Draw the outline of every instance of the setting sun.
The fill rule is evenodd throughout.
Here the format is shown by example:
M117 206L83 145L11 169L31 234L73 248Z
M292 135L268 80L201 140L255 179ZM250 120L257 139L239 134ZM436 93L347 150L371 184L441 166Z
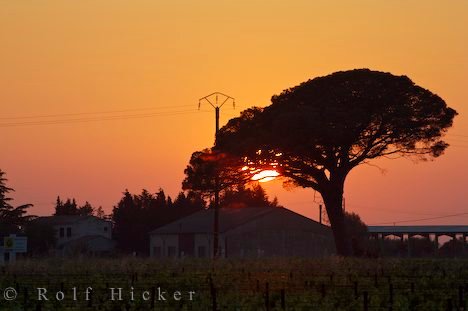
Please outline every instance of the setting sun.
M260 172L255 174L251 179L255 181L262 182L267 182L273 180L280 175L279 174L277 171L273 170L264 170Z

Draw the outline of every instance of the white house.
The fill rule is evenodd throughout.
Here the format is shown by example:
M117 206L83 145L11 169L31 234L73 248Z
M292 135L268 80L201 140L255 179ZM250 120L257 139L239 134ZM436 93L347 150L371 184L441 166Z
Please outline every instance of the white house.
M56 216L40 217L34 221L41 224L52 226L55 232L56 244L56 250L61 254L71 254L82 253L99 254L111 252L114 248L115 244L112 238L112 225L110 221L93 216L66 215Z
M221 208L219 215L219 252L222 257L272 257L276 256L321 257L333 254L335 250L332 232L330 228L313 220L284 208L264 208ZM186 257L208 257L212 255L213 249L213 227L214 211L211 209L198 212L174 222L156 229L150 232L150 256L155 257L171 257L175 258Z

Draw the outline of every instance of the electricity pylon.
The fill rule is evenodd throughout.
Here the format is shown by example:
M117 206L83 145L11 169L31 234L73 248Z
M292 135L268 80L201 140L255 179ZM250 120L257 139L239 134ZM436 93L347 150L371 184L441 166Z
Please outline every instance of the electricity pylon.
M220 188L219 174L218 169L215 176L214 197L214 208L213 231L213 258L217 258L219 255L219 216L220 200L219 196ZM219 126L220 108L227 102L231 100L235 109L235 99L232 97L222 93L218 92L213 93L199 99L199 103L198 108L200 109L201 105L203 101L207 101L215 110L215 139L218 134L219 130Z

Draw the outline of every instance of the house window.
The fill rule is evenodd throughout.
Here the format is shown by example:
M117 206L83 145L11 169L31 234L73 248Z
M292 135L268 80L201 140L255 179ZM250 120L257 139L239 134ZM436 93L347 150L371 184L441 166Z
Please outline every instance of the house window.
M62 238L65 236L65 230L62 226L59 231L59 235L61 239Z
M206 250L205 246L199 246L198 249L198 256L199 258L203 258L206 257Z
M168 246L167 251L167 256L170 257L175 257L176 255L176 247L172 246Z
M67 230L67 237L71 237L72 236L72 232L70 227L68 227Z
M159 257L157 258L161 257L162 253L161 255L161 248L162 247L157 246L153 247L153 257Z

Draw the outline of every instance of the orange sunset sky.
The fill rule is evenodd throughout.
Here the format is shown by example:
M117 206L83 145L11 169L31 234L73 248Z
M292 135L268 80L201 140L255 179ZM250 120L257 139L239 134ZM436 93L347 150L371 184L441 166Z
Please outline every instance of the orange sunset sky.
M408 160L377 160L374 166L360 166L350 174L345 187L346 209L356 212L369 224L428 218L468 212L468 85L468 2L464 0L442 1L317 1L239 0L235 1L81 0L70 1L56 0L31 1L1 0L0 5L0 168L6 171L16 204L33 203L32 213L40 215L52 214L56 196L76 198L80 204L86 200L110 212L125 189L136 193L145 188L155 193L160 186L172 197L180 190L183 172L192 152L212 145L214 134L214 114L208 105L197 111L198 98L215 91L221 91L236 98L237 108L227 105L221 111L221 125L247 107L268 105L272 95L308 79L336 71L363 67L407 75L418 84L440 95L459 114L446 139L451 145L444 156L434 161L416 164ZM319 196L314 200L313 190L283 190L278 180L267 185L269 195L277 197L282 205L317 220ZM416 222L414 224L467 224L466 215Z

